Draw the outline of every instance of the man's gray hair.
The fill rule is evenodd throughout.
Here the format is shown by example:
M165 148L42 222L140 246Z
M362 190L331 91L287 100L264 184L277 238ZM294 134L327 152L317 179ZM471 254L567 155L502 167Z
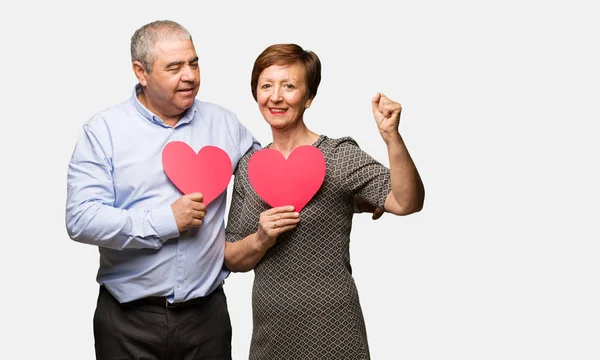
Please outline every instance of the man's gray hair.
M152 67L156 59L153 49L156 43L162 41L175 37L181 40L192 40L191 34L181 25L173 21L167 20L158 20L147 24L136 30L131 39L131 58L132 62L139 61L148 73L152 72Z

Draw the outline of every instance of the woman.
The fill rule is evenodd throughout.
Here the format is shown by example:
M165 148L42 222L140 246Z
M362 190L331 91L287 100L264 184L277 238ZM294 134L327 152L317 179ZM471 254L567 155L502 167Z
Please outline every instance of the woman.
M281 152L286 158L297 146L310 145L317 147L325 156L326 174L321 188L302 210L301 215L290 206L271 208L253 190L248 179L248 162L253 152L242 158L237 166L228 222L225 265L234 272L255 270L253 290L253 333L250 351L250 359L369 359L368 343L360 304L349 260L349 245L355 195L391 214L404 215L420 211L424 200L424 188L416 168L398 131L401 105L378 93L372 100L373 113L380 133L387 147L390 165L388 169L361 150L352 138L332 139L309 130L302 117L316 95L321 76L321 65L317 55L294 44L278 44L266 48L255 61L251 81L252 93L264 118L271 127L273 140L267 147Z

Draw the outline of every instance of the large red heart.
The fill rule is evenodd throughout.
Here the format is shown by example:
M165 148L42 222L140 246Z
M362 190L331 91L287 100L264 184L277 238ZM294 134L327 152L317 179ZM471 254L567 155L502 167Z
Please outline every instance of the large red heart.
M303 145L294 149L287 159L279 151L272 149L265 149L258 151L251 156L248 165L248 175L250 183L257 194L266 202L273 207L288 205L293 205L295 211L300 212L320 188L324 180L326 167L324 157L320 150L310 145Z
M185 194L195 192L199 192L203 194L203 203L207 205L224 191L227 187L232 175L232 163L227 153L218 147L212 146L205 146L196 153L190 146L183 142L179 141L174 141L167 144L162 151L162 162L165 173L178 189Z

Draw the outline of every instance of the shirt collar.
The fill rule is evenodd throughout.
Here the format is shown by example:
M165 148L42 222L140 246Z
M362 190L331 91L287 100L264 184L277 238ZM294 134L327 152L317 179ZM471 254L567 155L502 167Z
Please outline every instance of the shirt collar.
M147 120L156 124L164 127L168 127L161 119L150 111L141 103L137 97L137 95L143 91L141 84L137 83L134 88L131 100L133 105L140 114ZM192 121L197 110L196 107L196 102L194 102L191 107L186 110L183 116L177 123L175 127L181 126L188 123Z

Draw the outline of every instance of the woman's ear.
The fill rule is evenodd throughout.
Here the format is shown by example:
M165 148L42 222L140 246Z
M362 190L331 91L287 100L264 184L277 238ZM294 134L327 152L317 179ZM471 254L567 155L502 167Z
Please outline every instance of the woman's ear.
M307 99L305 104L305 108L309 108L311 104L312 100L313 99Z

